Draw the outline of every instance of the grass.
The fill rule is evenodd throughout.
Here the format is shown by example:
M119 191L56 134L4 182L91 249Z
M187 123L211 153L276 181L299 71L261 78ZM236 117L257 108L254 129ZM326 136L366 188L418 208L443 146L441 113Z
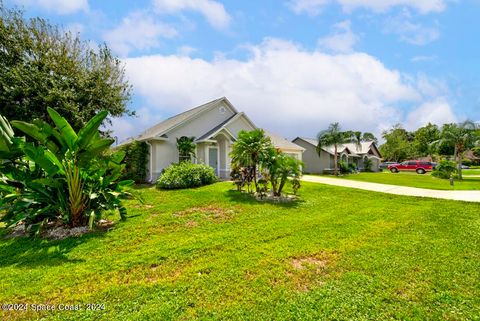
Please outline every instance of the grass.
M48 312L0 312L1 320L44 318L50 320L87 320L94 319L117 320L194 320L278 320L282 319L333 320L389 320L475 320L480 314L480 204L396 196L304 182L300 191L301 201L291 204L260 203L231 190L231 183L219 183L192 190L158 191L153 188L138 188L147 203L143 205L128 201L129 219L116 225L112 230L59 241L0 238L0 303L84 304L91 303L105 304L104 311Z
M480 169L466 169L461 172L465 175L480 175Z
M455 180L453 188L450 184L449 180L436 178L429 173L423 175L419 174L406 172L392 173L388 172L372 173L360 173L341 176L338 178L360 181L396 185L439 190L480 190L480 177L468 177L466 170L464 178L462 181Z

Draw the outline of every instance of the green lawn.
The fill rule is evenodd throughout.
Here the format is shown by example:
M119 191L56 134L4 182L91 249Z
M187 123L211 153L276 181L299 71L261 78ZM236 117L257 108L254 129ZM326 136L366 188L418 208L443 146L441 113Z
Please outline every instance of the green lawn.
M338 178L369 182L396 185L431 189L444 190L480 190L480 177L471 177L465 176L462 181L455 181L453 188L448 180L433 177L430 173L424 174L420 174L405 172L396 173L384 172L380 172L378 173L360 173L341 176Z
M231 190L231 183L220 183L194 190L172 191L158 191L153 188L138 189L147 202L143 205L129 200L129 219L116 225L112 230L61 241L47 241L24 239L0 239L0 303L105 304L105 311L54 312L26 313L0 311L1 320L45 318L49 320L79 319L128 320L210 319L263 320L387 320L475 320L480 314L480 204L404 197L316 184L304 183L300 193L303 201L287 205L260 203Z
M461 172L465 175L480 175L480 169L466 169Z

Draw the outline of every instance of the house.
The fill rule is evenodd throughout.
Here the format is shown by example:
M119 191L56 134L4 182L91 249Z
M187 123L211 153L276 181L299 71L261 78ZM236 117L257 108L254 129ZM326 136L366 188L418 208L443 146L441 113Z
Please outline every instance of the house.
M321 148L320 156L317 152L318 139L298 137L291 141L305 149L302 156L304 165L303 170L306 173L322 173L330 170L334 168L334 146L326 146ZM374 141L370 141L368 142L363 142L359 145L352 143L341 145L337 147L337 153L338 161L342 161L348 164L355 164L358 170L364 170L364 164L367 159L371 160L372 164L371 170L376 171L380 171L379 167L381 159L381 155Z
M206 164L214 168L217 175L221 178L229 178L231 159L229 155L240 130L250 131L258 128L243 112L238 112L228 99L223 97L194 108L165 120L148 129L138 136L125 141L121 145L134 141L145 141L149 147L148 180L152 182L156 180L161 173L163 169L174 163L179 163L179 155L176 143L176 139L183 136L194 137L194 142L196 146L196 157L192 160L196 163ZM303 148L273 133L265 132L271 139L275 147L302 160Z

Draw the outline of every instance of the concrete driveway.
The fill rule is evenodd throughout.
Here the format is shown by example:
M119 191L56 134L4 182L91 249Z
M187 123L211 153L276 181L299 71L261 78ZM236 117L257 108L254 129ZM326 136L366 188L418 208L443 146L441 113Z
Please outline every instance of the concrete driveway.
M437 190L418 188L384 184L365 182L336 178L332 178L320 176L304 175L302 178L303 181L331 185L346 187L391 194L407 196L425 197L442 199L463 201L472 202L480 202L480 191L469 191L457 190L453 191L449 190Z

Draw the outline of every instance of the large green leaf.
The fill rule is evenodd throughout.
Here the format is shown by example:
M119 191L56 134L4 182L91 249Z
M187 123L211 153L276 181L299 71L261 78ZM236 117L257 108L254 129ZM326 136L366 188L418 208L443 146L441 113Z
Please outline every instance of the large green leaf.
M96 156L103 153L106 150L114 143L114 139L99 139L92 144L88 146L87 150L92 156Z
M21 121L11 121L12 125L24 133L35 139L52 151L57 152L60 148L52 141L48 138L52 135L45 131L42 127L43 124L33 124Z
M53 109L49 107L48 106L47 110L49 114L56 126L60 133L62 134L65 141L69 148L73 151L78 138L77 135L71 126L65 118L64 118L57 112Z
M53 175L57 174L60 170L56 164L52 162L49 158L45 156L45 149L42 147L36 147L32 144L27 144L23 149L28 158L29 158L42 168L49 175Z
M81 149L85 149L88 145L92 143L93 138L98 134L98 130L104 119L107 117L108 113L107 111L102 111L95 116L79 131L78 136L77 146Z

